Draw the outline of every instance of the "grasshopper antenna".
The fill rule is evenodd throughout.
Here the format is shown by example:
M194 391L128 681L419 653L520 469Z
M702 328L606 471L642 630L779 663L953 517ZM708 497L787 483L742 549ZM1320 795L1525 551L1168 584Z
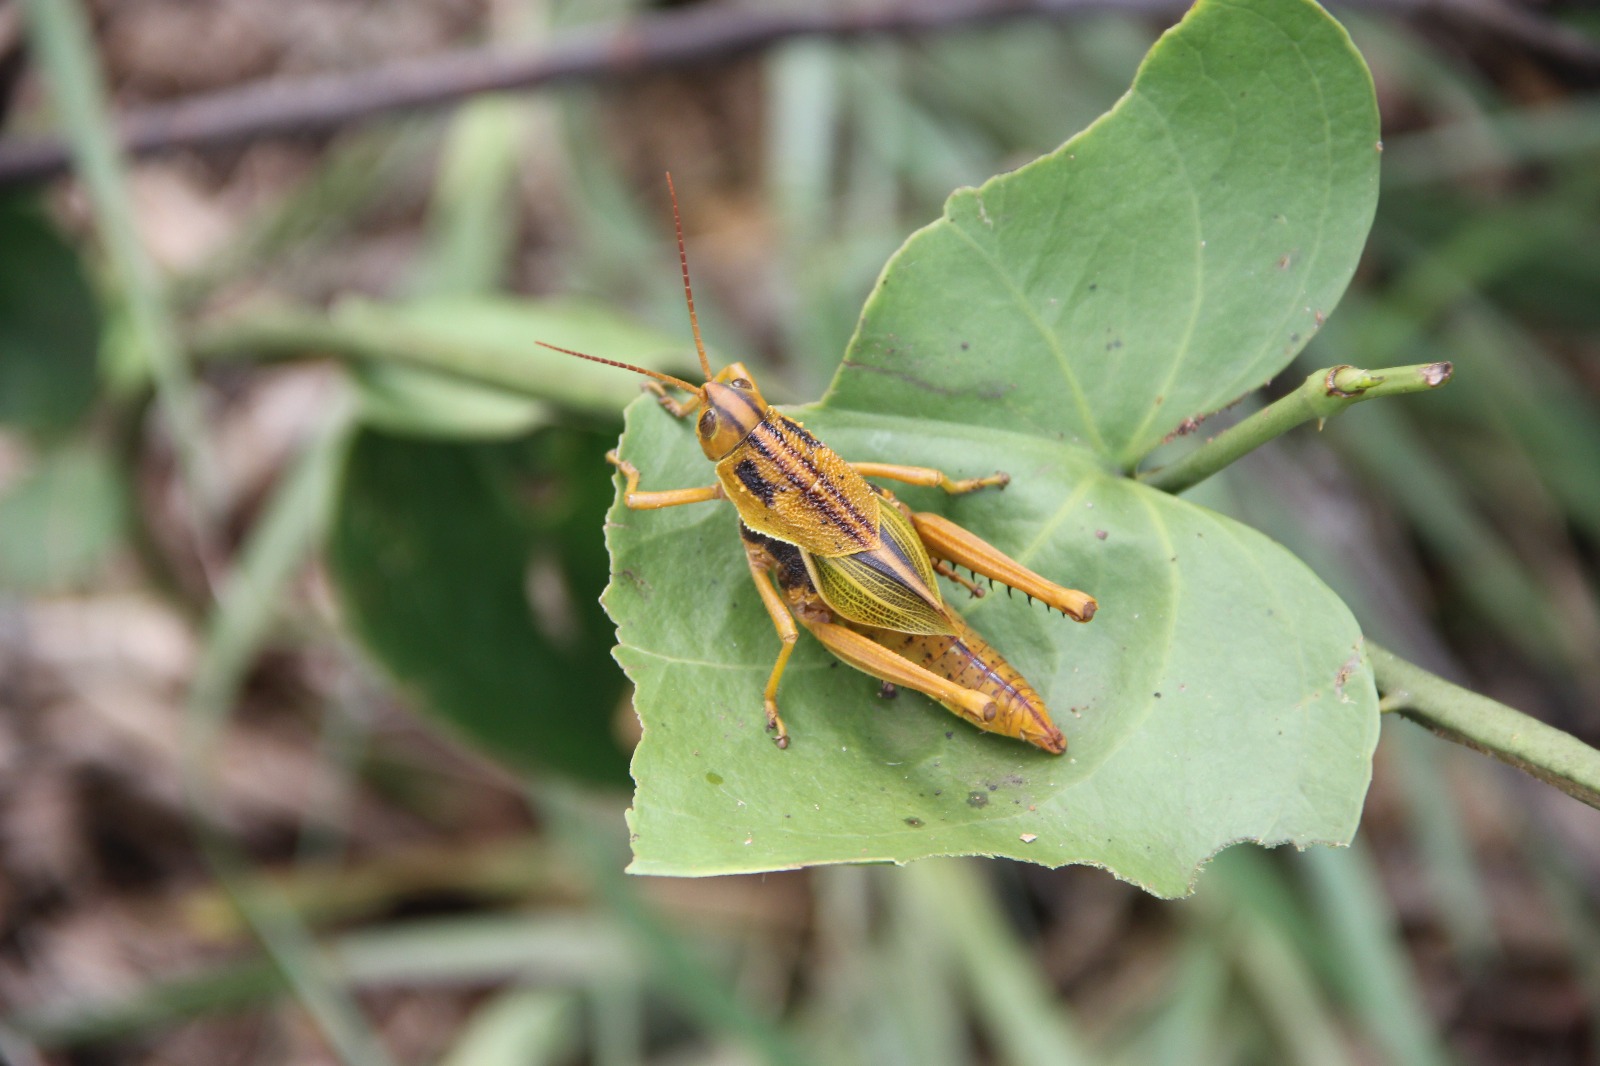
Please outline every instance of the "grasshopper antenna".
M672 208L688 311L697 352L706 380L710 381L713 376L703 344L693 298L680 213L671 174L666 171L666 176Z
M534 341L540 346L586 360L632 371L672 385L686 392L698 395L702 393L702 388L688 383L678 378L657 371L618 361L587 354L554 345L541 341Z

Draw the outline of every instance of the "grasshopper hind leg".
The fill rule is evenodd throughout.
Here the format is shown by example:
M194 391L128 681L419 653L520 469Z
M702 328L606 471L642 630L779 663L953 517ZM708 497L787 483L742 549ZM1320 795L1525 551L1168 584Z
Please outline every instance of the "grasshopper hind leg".
M900 507L909 517L930 555L936 559L954 563L1006 585L1042 602L1079 622L1089 622L1099 607L1094 597L1081 591L1061 586L1028 569L974 534L939 515L910 511L896 500L891 505Z

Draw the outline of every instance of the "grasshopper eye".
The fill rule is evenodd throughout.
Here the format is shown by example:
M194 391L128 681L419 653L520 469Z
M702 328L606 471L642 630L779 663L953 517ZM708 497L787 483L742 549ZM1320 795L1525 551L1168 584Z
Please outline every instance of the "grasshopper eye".
M743 390L748 390L752 388L752 384L749 380L742 378L734 378L729 383L730 387Z
M701 437L710 437L716 428L717 418L715 412L708 409L701 414L698 423L698 432Z

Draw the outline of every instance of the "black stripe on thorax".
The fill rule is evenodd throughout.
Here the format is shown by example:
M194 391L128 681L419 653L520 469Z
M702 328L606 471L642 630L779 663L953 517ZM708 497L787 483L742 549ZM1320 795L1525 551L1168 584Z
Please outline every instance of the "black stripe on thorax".
M760 499L764 506L771 507L773 499L777 491L777 487L763 477L757 464L749 458L744 458L735 466L734 473L747 490Z
M717 393L719 397L731 399L733 403L712 402L711 406L717 413L720 418L733 425L754 427L766 420L766 415L762 407L748 394L734 390L722 390Z
M810 458L795 448L784 436L782 430L766 419L748 434L747 442L764 458L773 464L790 484L811 495L819 507L819 516L829 524L844 531L851 539L865 547L871 543L871 536L863 535L862 530L875 532L865 517L820 470ZM793 464L798 464L810 477L809 481L803 479ZM823 491L816 491L818 485L823 486Z
M780 413L775 412L772 417L781 427L812 450L825 446L807 431L797 422Z
M792 455L812 478L814 484L820 484L849 517L863 527L870 528L872 524L843 491L831 478L825 477L808 452L796 446L793 437L801 440L812 450L825 447L796 423L779 413L774 412L773 416L764 422L764 426L777 437L787 454Z

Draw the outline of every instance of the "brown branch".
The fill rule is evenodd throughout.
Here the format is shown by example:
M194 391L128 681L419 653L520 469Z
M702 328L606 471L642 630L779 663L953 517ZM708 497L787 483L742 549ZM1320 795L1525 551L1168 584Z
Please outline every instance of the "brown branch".
M878 10L765 12L718 4L699 6L683 13L642 18L617 26L567 34L542 45L467 48L373 67L368 70L288 81L258 82L130 112L119 125L123 150L136 157L179 149L225 146L263 137L325 133L372 116L447 106L476 93L637 76L739 56L797 38L820 37L843 40L874 36L912 35L1027 18L1056 18L1101 11L1175 17L1187 6L1185 0L883 0ZM1600 66L1600 43L1547 21L1505 0L1342 0L1342 6L1369 8L1400 16L1433 15L1487 27L1551 58L1591 67ZM68 152L60 138L0 139L0 186L52 177L69 168Z
M476 93L633 76L731 58L795 38L823 36L836 39L926 33L959 26L976 26L1025 17L1048 17L1099 11L1178 14L1182 0L921 0L871 11L765 12L704 5L682 14L642 18L601 30L569 33L542 45L469 48L350 73L250 84L130 112L120 124L121 143L128 154L142 156L175 149L224 146L266 136L319 134L374 115L446 106ZM57 138L0 140L0 184L42 179L64 172L70 163L64 144Z

